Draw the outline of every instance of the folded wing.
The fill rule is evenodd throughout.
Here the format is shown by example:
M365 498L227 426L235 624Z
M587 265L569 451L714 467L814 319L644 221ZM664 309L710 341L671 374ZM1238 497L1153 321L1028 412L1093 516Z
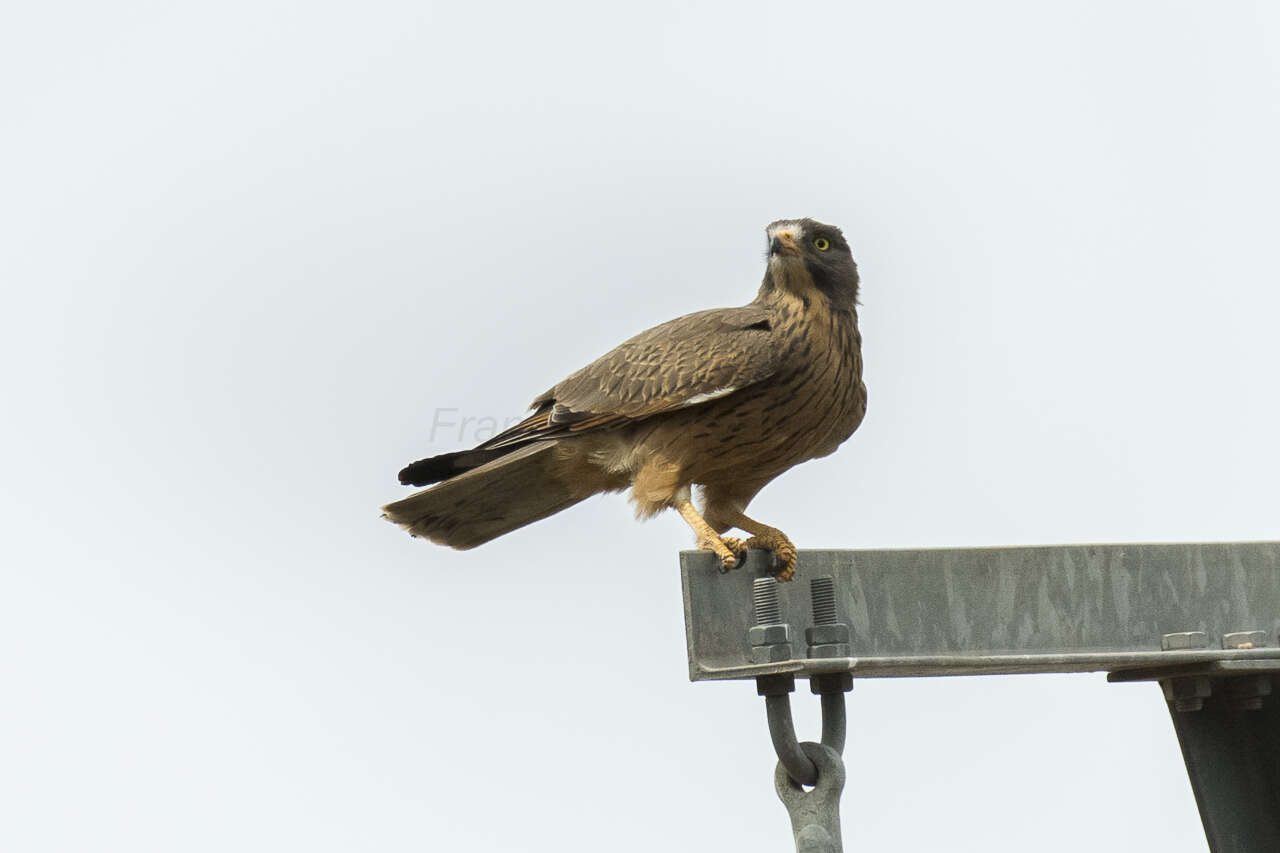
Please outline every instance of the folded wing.
M755 304L741 307L703 311L677 318L641 333L570 376L533 401L534 414L481 445L476 449L496 449L618 425L724 397L769 377L777 371L777 349L772 343L772 328L767 310Z

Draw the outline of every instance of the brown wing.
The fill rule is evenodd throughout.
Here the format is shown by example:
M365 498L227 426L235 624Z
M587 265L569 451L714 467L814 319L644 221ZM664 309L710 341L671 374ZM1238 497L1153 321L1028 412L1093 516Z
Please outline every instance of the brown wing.
M777 370L777 354L768 310L759 305L709 310L686 315L644 331L565 379L533 402L534 415L482 444L481 448L500 447L612 426L720 398L769 377Z

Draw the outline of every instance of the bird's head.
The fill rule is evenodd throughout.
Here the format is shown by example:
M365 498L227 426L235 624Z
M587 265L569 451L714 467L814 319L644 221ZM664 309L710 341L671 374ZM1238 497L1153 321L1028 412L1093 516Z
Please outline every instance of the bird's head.
M856 304L859 278L856 264L840 229L808 218L790 220L778 220L767 226L768 260L762 291L781 290L805 299L821 295L834 307L848 309Z

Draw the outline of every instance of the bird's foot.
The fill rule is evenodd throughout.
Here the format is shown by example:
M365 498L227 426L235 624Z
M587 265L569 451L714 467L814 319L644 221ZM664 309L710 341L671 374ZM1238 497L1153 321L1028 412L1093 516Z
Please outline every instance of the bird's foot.
M740 553L752 548L766 549L773 553L777 582L787 582L794 579L797 560L797 549L788 537L779 530L772 529L743 541L728 537L723 542L731 547L737 546L734 550Z
M745 540L736 537L726 536L721 537L723 542L736 556L740 565L744 561L746 553L748 549Z
M728 545L727 541L718 536L711 536L699 540L698 549L711 551L717 555L720 564L719 570L722 574L736 568L740 565L740 560L738 555L741 551Z

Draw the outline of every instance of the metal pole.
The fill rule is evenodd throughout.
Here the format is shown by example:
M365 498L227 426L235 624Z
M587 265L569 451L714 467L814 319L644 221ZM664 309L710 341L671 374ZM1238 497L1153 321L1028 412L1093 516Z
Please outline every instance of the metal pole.
M1178 695L1172 679L1162 682L1211 853L1268 853L1280 849L1280 697L1265 699L1271 688L1270 675L1213 679L1209 696L1202 696L1199 709Z

